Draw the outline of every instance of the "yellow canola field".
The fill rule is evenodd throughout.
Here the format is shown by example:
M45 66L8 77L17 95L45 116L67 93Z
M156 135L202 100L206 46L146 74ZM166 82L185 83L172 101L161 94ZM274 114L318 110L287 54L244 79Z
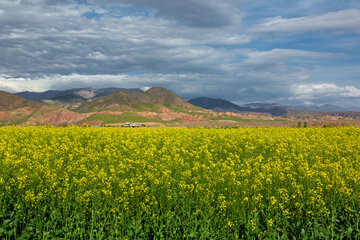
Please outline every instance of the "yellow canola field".
M352 127L336 128L234 128L230 129L204 128L121 129L117 128L106 128L0 127L0 238L49 239L227 239L244 238L248 239L279 238L289 239L360 238L360 129Z

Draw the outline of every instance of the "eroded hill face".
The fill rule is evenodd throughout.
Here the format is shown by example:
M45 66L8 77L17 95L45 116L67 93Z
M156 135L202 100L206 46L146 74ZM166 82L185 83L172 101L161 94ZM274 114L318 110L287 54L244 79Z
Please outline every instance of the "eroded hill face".
M35 110L29 117L27 121L28 124L33 125L52 125L56 126L69 125L75 125L77 124L88 117L89 117L89 114L85 114L77 113L70 111L59 106L51 105L45 105L47 106L42 106L42 107Z
M0 111L10 111L18 108L22 108L26 107L35 108L40 107L45 104L37 102L29 100L28 100L19 96L14 95L10 93L2 91L0 91Z
M45 105L45 104L33 101L28 100L16 95L2 91L0 91L0 124L20 124L26 121L36 109L41 107Z
M84 119L89 116L87 115L72 112L65 109L60 106L54 105L49 105L42 103L25 99L19 96L14 95L0 90L0 124L7 125L15 125L28 124L32 125L45 124L49 124L57 126L60 125L68 125L75 124Z

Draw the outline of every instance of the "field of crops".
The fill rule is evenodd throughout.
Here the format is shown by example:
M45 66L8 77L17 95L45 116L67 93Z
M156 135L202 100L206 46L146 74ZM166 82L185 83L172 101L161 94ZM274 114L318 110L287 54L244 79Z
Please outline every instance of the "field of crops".
M273 239L281 237L285 239L328 239L337 238L360 239L360 129L352 127L336 128L237 128L230 129L178 128L138 129L103 128L1 127L0 132L0 239L200 239L234 239L239 238L254 239Z

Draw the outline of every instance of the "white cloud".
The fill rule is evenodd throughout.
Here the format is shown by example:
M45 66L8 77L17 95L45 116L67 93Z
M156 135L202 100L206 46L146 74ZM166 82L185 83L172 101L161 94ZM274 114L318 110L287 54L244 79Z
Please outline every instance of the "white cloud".
M199 80L199 78L191 74L162 74L144 73L142 74L136 74L132 75L126 74L120 74L114 75L108 74L88 75L82 74L60 75L50 75L38 77L18 77L0 76L0 85L2 89L11 92L29 91L42 92L51 89L55 90L57 89L61 90L73 88L90 87L98 88L109 87L138 88L147 89L154 86L166 86L173 90L172 86L178 84L179 86L184 83L195 79Z
M330 12L320 15L314 16L310 16L294 18L283 18L280 16L272 18L267 19L263 22L255 25L250 28L250 32L259 33L301 33L309 31L334 30L338 30L358 32L360 31L360 9L348 9L334 12Z
M96 20L87 18L82 15L100 6L93 5L78 5L74 3L59 5L44 4L44 1L37 0L35 4L7 1L0 3L0 7L6 8L5 15L0 20L0 46L1 50L0 61L0 73L13 76L34 75L45 75L81 73L85 75L110 74L116 75L134 71L149 71L157 73L206 72L223 71L223 66L228 64L226 59L234 59L234 54L230 51L207 46L212 44L231 45L241 45L251 41L247 35L233 33L227 29L220 29L212 30L208 28L191 27L175 23L168 19L144 15L126 15L119 17L107 16ZM229 2L219 5L229 6ZM205 2L201 2L201 6L205 7ZM180 11L171 6L173 11ZM213 6L218 1L213 1ZM159 6L162 1L158 1Z
M294 49L274 49L267 51L255 51L251 49L243 49L243 54L248 57L248 62L256 63L256 62L260 63L269 62L280 61L289 59L300 58L329 58L340 57L344 57L347 55L341 54L336 54L324 52L311 51Z
M323 98L334 98L338 97L345 98L360 98L360 89L357 88L353 86L339 86L333 83L323 83L319 84L301 84L295 85L292 87L292 91L297 99L306 100L316 99Z
M215 35L208 39L207 42L212 44L229 45L243 45L249 43L250 43L251 39L249 35L243 34L239 35L229 35L225 36L221 35Z

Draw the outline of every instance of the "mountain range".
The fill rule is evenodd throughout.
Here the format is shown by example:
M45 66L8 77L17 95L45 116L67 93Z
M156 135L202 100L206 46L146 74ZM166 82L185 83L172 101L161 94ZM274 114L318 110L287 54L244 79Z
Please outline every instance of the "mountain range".
M340 118L353 118L360 117L360 113L354 112L324 112L300 109L274 103L251 103L240 106L224 99L215 99L204 97L196 98L186 101L171 91L160 87L154 87L145 91L138 89L108 88L99 89L87 88L81 88L65 90L52 90L40 93L32 92L22 92L11 94L0 90L0 124L22 124L26 123L32 125L46 124L57 125L84 125L119 124L127 121L138 122L145 122L149 124L172 125L186 124L191 125L200 123L205 124L254 122L286 121L290 119L307 118L322 118L328 116L336 116ZM334 106L326 105L322 109L334 109Z
M271 103L273 104L263 103L254 103L246 104L242 106L237 105L229 101L222 99L216 99L204 97L200 97L189 100L191 104L210 110L217 112L233 112L237 113L248 112L255 112L271 114L273 116L281 116L287 114L287 113L296 110L293 108L288 106L277 104Z
M323 104L321 105L296 105L295 108L301 110L309 110L323 112L349 112L350 110L346 108L333 105L329 104Z
M140 89L136 89L114 88L104 88L100 89L88 88L74 88L76 89L60 90L51 90L43 92L29 92L29 91L14 93L14 95L20 96L29 100L37 101L52 104L56 104L66 106L64 105L72 104L81 103L87 100L95 98L106 96L114 92L121 90L125 90L139 92L144 92Z
M98 90L89 88L83 89L74 89L63 91L48 91L44 93L38 93L24 92L16 94L12 94L5 92L0 92L0 124L16 124L27 123L32 125L43 124L61 125L82 124L92 125L122 123L127 121L156 123L161 124L173 124L185 122L198 121L205 119L204 116L209 116L208 111L204 109L194 106L181 98L174 93L166 89L159 87L154 87L144 92L139 89L102 89ZM38 100L38 101L29 100L24 98L19 95Z
M329 104L317 105L302 105L290 106L274 103L250 103L242 105L241 106L224 99L217 99L205 97L199 97L189 100L188 102L194 105L217 112L232 112L236 113L247 112L261 112L268 113L275 116L279 116L295 110L309 110L321 112L344 112L349 110L345 108ZM14 95L20 96L26 99L51 104L65 106L66 108L70 107L74 108L75 107L70 105L74 103L76 108L81 103L91 99L103 97L117 91L124 90L140 93L144 92L139 88L128 89L122 88L104 88L100 89L88 88L73 88L75 89L61 90L51 90L43 92L29 92L29 91L14 93Z
M227 100L221 99L216 99L205 97L197 97L199 98L194 98L188 101L193 105L217 112L234 112L238 113L247 112L254 112L267 113L273 116L282 116L294 112L300 112L304 111L310 113L314 115L322 115L326 114L333 115L339 115L343 116L345 111L346 113L354 115L358 115L353 111L349 111L348 109L329 104L317 105L304 105L288 106L280 104L274 103L250 103L242 105L237 105Z
M253 109L249 107L242 107L231 102L223 99L216 99L205 97L197 97L199 98L194 98L188 101L190 103L196 106L197 106L210 110L217 112L232 112L236 113L245 112L249 112Z

